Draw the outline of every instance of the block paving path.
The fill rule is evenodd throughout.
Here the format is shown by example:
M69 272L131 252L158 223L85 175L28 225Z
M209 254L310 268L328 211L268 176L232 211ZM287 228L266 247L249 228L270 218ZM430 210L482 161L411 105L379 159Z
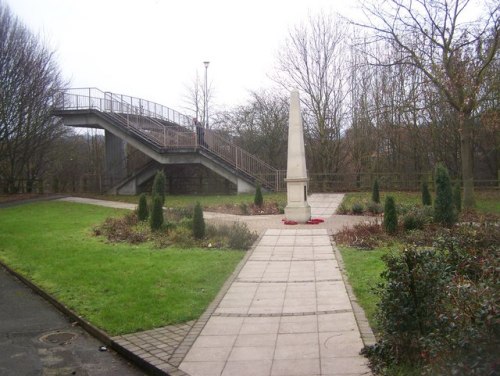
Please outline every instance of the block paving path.
M364 344L363 339L371 338L369 326L354 315L358 305L351 300L336 257L336 249L332 246L327 226L302 225L286 226L272 218L268 223L272 227L264 231L256 246L251 250L209 308L197 321L113 338L116 343L157 368L173 376L187 375L192 376L300 376L367 375L371 374L366 361L359 353ZM339 194L317 194L309 197L313 217L330 218L343 198Z

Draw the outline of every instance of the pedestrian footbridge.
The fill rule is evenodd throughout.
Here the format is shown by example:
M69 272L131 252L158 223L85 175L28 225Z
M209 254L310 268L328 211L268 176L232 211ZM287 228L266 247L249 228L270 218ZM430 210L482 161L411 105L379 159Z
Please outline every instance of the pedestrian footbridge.
M268 190L277 191L285 185L283 173L233 143L214 131L197 126L193 119L169 108L147 100L109 92L104 92L95 88L70 89L59 92L55 98L55 109L53 114L61 118L66 126L104 129L105 133L106 155L106 172L114 183L110 190L114 193L123 194L137 194L141 186L155 174L158 168L169 165L187 165L200 164L237 186L238 193L253 191L257 184ZM126 143L151 158L152 162L146 164L132 174L126 172Z

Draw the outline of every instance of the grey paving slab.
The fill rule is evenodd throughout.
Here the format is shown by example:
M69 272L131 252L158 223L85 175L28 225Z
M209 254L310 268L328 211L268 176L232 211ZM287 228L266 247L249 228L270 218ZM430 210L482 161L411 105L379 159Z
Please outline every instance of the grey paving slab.
M180 369L192 376L211 374L219 375L257 375L261 376L280 375L361 375L370 374L365 359L358 353L364 345L327 229L319 228L273 228L266 231L204 328L191 350L181 364ZM315 197L311 203L322 203L315 213L333 213L336 207L327 203L320 197ZM229 353L227 346L235 339ZM219 349L203 353L202 349Z

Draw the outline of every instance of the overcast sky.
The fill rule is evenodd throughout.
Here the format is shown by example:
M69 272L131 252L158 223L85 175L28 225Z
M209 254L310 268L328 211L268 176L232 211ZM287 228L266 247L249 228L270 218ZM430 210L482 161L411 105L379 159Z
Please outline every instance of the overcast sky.
M220 107L227 107L246 102L249 90L257 90L271 85L268 75L274 70L277 52L286 38L290 28L307 20L309 14L321 12L336 12L346 15L352 14L352 0L254 0L250 1L226 0L3 0L20 20L43 39L56 53L56 57L64 76L70 83L70 87L92 87L151 100L183 112L187 90L198 73L203 80L205 71L203 61L209 60L208 78L214 90L214 103Z

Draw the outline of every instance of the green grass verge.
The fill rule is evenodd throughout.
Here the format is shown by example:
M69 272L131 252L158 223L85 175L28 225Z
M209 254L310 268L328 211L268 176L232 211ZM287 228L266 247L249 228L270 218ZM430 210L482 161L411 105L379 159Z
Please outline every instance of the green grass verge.
M401 192L396 191L392 192L380 192L380 201L383 206L386 196L391 195L395 198L396 204L407 205L415 205L421 203L421 196L420 192ZM353 203L361 203L365 204L365 205L371 201L371 192L352 192L345 195L343 200L343 204L347 206L347 208L352 208Z
M475 191L476 205L476 209L481 212L486 213L500 214L500 193L499 189L494 191ZM384 204L386 195L392 195L395 199L397 205L409 206L414 205L421 205L421 192L405 192L393 191L391 192L380 192L380 200L382 205ZM365 204L365 205L371 201L371 192L351 192L353 193L348 193L344 196L343 203L347 208L352 208L352 205L357 202ZM435 194L431 192L434 201L435 198Z
M153 249L150 245L108 244L103 239L91 236L92 228L109 216L120 216L124 211L96 206L59 202L44 202L0 210L0 259L21 274L29 279L95 325L112 335L123 334L186 321L197 318L213 299L224 282L244 255L243 251L224 251L196 249Z
M352 287L358 301L365 313L372 329L376 331L377 325L376 326L375 313L379 299L375 293L374 290L378 283L382 282L380 275L386 267L381 259L383 255L387 254L390 250L389 248L380 248L373 250L363 250L347 247L339 246L344 263L349 282Z
M500 189L495 191L483 191L475 192L476 196L476 209L481 212L485 213L489 213L500 214Z

